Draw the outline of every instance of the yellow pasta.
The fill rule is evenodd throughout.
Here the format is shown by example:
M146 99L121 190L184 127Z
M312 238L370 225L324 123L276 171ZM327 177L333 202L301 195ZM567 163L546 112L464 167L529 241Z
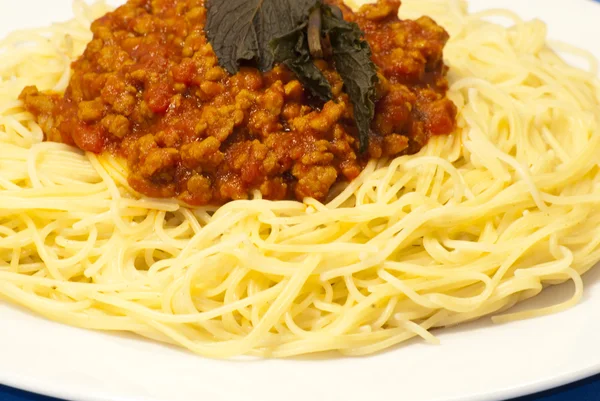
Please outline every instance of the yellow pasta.
M84 153L61 144L42 142L43 133L17 98L23 86L34 84L43 89L64 90L68 84L70 61L82 52L90 38L89 23L109 9L102 3L75 2L75 20L43 29L13 33L1 42L0 76L0 297L53 320L89 329L133 332L151 339L176 344L204 356L222 358L245 354L267 357L284 357L333 350L352 356L374 353L418 336L434 344L437 340L428 330L492 315L498 323L561 311L576 304L583 295L582 275L600 261L600 106L600 94L596 60L586 52L559 43L556 48L588 60L588 70L570 67L549 47L543 22L523 20L505 9L469 15L465 2L454 0L406 0L402 9L405 16L429 15L447 28L452 38L445 51L451 87L448 95L459 108L458 130L454 135L436 138L418 154L369 164L360 177L345 187L328 203L273 202L260 199L233 202L219 208L190 209L173 201L142 198L127 186L127 170L118 159ZM541 292L545 286L572 280L575 290L570 301L546 309L512 314L506 309ZM488 21L493 15L511 19L509 28Z

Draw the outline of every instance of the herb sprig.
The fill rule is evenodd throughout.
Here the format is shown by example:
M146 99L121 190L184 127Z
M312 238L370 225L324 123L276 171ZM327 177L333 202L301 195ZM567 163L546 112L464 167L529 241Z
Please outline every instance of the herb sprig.
M375 113L375 90L378 80L376 68L371 58L371 49L358 25L344 20L340 8L324 4L321 0L207 0L207 19L206 28L207 36L219 60L220 65L232 74L237 73L241 65L250 64L264 72L272 69L275 63L281 63L287 66L313 95L323 101L333 100L331 85L314 63L315 59L325 58L332 62L344 82L345 90L353 105L361 152L368 148L370 125Z

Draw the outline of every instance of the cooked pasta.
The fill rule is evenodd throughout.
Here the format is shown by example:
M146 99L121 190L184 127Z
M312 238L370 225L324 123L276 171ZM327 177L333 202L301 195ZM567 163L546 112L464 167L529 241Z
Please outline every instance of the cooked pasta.
M53 320L88 329L132 332L159 341L176 344L204 356L222 358L245 354L267 357L284 357L333 350L349 355L373 354L415 337L437 343L430 330L491 315L498 323L562 311L576 304L583 295L582 275L600 261L600 171L596 155L600 154L600 95L596 60L584 51L563 44L552 47L587 60L587 70L568 66L548 44L545 25L539 21L524 21L506 9L469 14L465 2L454 0L406 0L402 8L405 16L430 15L452 34L444 55L450 68L450 98L459 108L458 129L453 135L434 138L419 154L370 163L356 180L338 188L328 202L267 201L260 198L232 202L220 207L189 208L175 201L143 198L128 187L126 164L114 156L86 154L65 145L43 141L43 132L17 98L24 86L34 84L43 89L65 91L70 75L70 62L81 53L90 39L89 24L109 9L103 4L74 3L75 20L48 28L12 33L1 42L0 87L0 297ZM575 285L571 300L542 310L512 313L507 309L538 294L547 286L570 281ZM512 20L509 28L488 21L496 15Z

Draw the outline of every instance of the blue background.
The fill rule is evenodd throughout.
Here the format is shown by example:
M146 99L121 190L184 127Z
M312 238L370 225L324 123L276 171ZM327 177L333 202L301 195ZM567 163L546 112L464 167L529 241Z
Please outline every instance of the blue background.
M600 401L600 375L583 381L543 393L526 397L519 398L511 401ZM0 401L61 401L56 399L37 395L17 390L0 385ZM600 2L600 0L595 1Z
M600 401L600 375L578 383L537 395L517 399L513 401ZM60 401L55 399L31 394L6 387L0 386L0 401ZM204 400L189 400L192 401L206 401Z

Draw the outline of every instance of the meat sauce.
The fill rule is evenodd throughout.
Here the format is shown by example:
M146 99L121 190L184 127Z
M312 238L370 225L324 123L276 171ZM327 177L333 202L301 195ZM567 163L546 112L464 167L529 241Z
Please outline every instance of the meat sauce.
M448 86L442 54L449 35L429 17L423 17L415 21L398 19L399 0L381 0L354 13L339 0L326 1L341 7L346 20L356 22L364 32L372 50L379 77L375 117L372 123L368 152L360 153L352 106L344 90L343 82L333 66L324 61L316 62L332 85L335 100L322 105L314 104L298 80L283 65L265 73L246 67L233 77L221 68L204 32L206 13L202 0L132 0L92 24L93 38L80 58L74 62L72 78L64 95L40 92L34 87L25 88L20 96L26 108L35 115L48 140L62 142L93 153L112 152L127 159L130 185L140 193L151 197L176 198L191 205L222 204L232 200L247 199L257 189L264 198L273 200L314 198L324 200L335 182L355 180L369 160L417 152L432 136L452 133L456 123L456 107L446 96Z

